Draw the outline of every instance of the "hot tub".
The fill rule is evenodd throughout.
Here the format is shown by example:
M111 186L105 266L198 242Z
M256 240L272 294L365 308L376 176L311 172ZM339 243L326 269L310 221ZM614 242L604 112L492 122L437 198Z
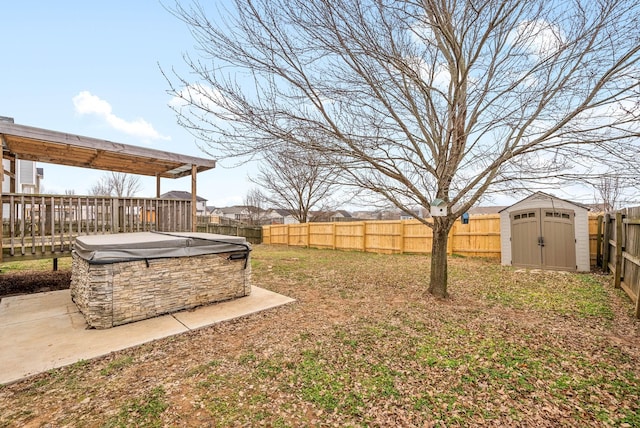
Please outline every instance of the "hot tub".
M251 249L245 238L204 233L167 233L141 232L106 235L80 236L76 238L72 258L71 296L90 327L103 329L165 314L251 294L249 256Z

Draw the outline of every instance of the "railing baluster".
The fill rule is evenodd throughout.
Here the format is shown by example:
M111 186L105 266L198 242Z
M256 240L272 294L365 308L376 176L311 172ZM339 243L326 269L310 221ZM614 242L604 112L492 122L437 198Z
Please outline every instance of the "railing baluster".
M130 227L129 226L129 231L131 232L135 232L135 228L134 207L134 201L133 199L129 199L129 206L128 215Z
M141 215L142 225L142 229L143 231L147 231L148 230L146 226L146 221L147 209L146 211L147 203L146 205L147 200L145 198L142 202L142 213L139 215Z
M46 215L46 204L45 199L42 195L40 198L39 216L40 218L40 228L41 246L41 250L42 254L46 253L45 241L46 229L46 221L45 223Z
M94 234L97 234L98 229L98 211L99 213L98 204L98 199L94 197L93 200L94 202L92 206L92 217L91 215L93 226L93 230Z
M73 198L69 196L69 237L67 243L68 247L66 248L70 251L71 244L73 229Z
M9 206L10 214L10 255L13 256L15 255L15 200L13 194L10 198Z
M64 226L65 222L64 209L64 199L65 198L61 197L57 199L59 199L58 212L59 217L60 233L60 252L64 252Z
M51 252L55 254L55 232L54 234L55 228L55 203L53 195L50 199L50 217L51 227L50 242ZM49 215L49 213L46 214Z
M105 233L106 217L105 199L101 198L100 200L101 204L101 212L97 213L96 219L101 218L101 230L103 235Z
M35 256L36 250L36 240L35 235L36 231L35 208L35 196L30 196L30 202L29 206L30 210L30 216L31 238L31 254Z
M21 195L20 199L20 203L19 207L20 211L19 219L20 223L20 243L21 247L20 249L21 255L25 256L25 233L26 223L25 225L26 220L25 199L24 195Z
M77 232L77 236L80 236L82 233L82 223L84 218L82 208L81 197L77 197L77 219L78 223Z

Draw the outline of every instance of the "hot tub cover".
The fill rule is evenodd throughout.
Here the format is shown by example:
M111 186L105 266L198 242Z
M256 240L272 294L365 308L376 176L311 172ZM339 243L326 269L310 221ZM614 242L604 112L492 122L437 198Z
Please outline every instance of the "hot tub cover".
M246 258L251 249L245 238L232 236L205 233L189 232L179 233L137 232L106 235L96 235L78 236L75 241L74 250L77 255L91 263L102 264L138 260L175 257L189 257L209 254L228 253L244 253Z

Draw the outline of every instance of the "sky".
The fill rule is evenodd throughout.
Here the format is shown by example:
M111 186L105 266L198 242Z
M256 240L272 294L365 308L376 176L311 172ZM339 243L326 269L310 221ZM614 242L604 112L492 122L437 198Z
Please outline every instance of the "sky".
M102 1L70 0L21 0L4 2L1 9L0 39L2 43L2 65L0 69L0 116L12 117L19 124L200 157L209 156L198 148L196 139L177 124L175 114L170 107L169 85L161 73L161 68L168 72L173 69L183 76L188 74L182 55L194 51L194 42L187 26L167 11L159 0L116 0ZM198 174L198 195L208 200L207 205L221 207L242 204L248 191L254 186L247 177L257 173L255 164L235 166L233 161L219 162L215 169ZM106 172L39 163L44 169L44 192L56 194L71 190L80 195L85 194ZM161 193L176 190L192 191L190 177L178 179L161 179ZM143 190L135 196L155 198L156 178L140 176ZM554 192L558 197L591 203L592 192L576 194L569 191ZM520 199L506 195L484 204L509 205ZM169 6L174 0L162 0Z
M175 114L170 108L169 86L159 69L186 71L182 55L186 52L193 52L193 40L186 25L168 12L159 0L112 0L106 1L64 0L3 1L1 12L0 38L2 45L3 60L0 69L0 116L10 116L19 124L200 157L208 157L197 145L194 137L177 124ZM198 174L197 193L208 200L207 204L219 207L242 204L248 190L254 186L247 177L255 172L255 165L236 166L219 162L215 169ZM39 163L44 169L44 193L62 193L66 190L74 190L78 195L86 194L105 172L96 170ZM161 179L161 193L176 190L192 191L190 176L179 179ZM140 176L142 191L135 196L155 198L156 182L154 177Z

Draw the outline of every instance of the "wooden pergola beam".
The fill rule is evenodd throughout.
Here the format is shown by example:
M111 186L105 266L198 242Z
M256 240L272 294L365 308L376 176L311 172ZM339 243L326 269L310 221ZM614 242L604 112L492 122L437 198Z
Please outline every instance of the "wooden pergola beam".
M216 167L215 160L179 154L77 135L26 126L0 120L0 136L3 146L3 156L14 156L21 159L71 166L143 175L158 176L169 178L178 178L191 175L193 165L199 173Z

